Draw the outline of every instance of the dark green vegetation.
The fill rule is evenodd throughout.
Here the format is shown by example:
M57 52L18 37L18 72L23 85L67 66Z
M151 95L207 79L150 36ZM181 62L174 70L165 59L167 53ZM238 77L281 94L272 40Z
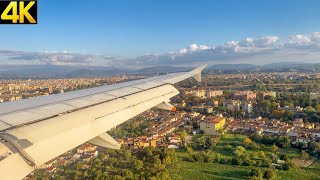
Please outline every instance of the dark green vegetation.
M280 119L284 121L290 121L296 118L302 118L306 121L313 122L320 122L320 103L316 99L312 100L309 93L299 92L294 93L286 92L279 92L276 97L270 97L268 96L263 99L260 99L254 102L253 103L254 111L255 113L267 118L273 118ZM303 112L296 113L292 110L278 110L278 104L281 108L286 106L290 108L299 106L300 107L305 108Z
M261 143L267 145L272 145L271 147L277 146L276 147L284 148L288 151L285 152L286 155L293 155L289 152L292 152L292 150L297 151L294 149L288 147L291 147L291 140L289 137L285 136L279 136L263 135L263 136L256 134L254 134L249 136L250 139L257 143ZM320 155L320 143L313 141L315 142L307 143L299 143L294 146L292 146L303 152L307 152L306 151L310 152L311 155L319 157ZM279 150L278 148L277 153ZM273 150L276 151L276 149ZM291 156L294 157L296 156Z
M311 166L302 168L296 167L291 163L291 159L295 158L308 159L308 156L303 150L301 154L298 149L289 147L280 148L274 144L263 144L250 139L247 136L239 134L226 134L221 137L215 137L203 135L197 135L193 137L193 145L182 149L176 150L164 148L157 148L149 147L142 150L108 150L99 153L98 157L92 159L87 163L81 161L77 161L71 165L58 167L57 172L52 175L42 170L35 171L34 179L136 179L182 179L186 180L201 179L281 179L300 180L319 179L320 164L318 160ZM285 160L285 164L275 169L270 166L272 162L276 161L274 154L282 160ZM272 140L276 141L277 137Z
M205 150L202 145L198 143L199 141L208 142L211 137L202 135L198 135L194 137L194 141L197 147L199 144L201 150L193 150L189 147L184 151L182 150L178 152L178 161L169 165L168 169L171 177L177 179L193 179L197 176L197 179L258 179L262 178L269 179L288 179L292 180L311 179L319 179L320 164L319 161L308 167L302 168L295 167L290 160L293 158L298 158L301 156L299 150L291 147L282 148L278 148L278 151L274 151L272 147L273 145L256 143L256 147L246 149L241 146L250 145L253 141L249 142L247 136L238 134L225 134L214 147L208 148ZM284 168L273 169L270 164L263 164L257 165L256 163L264 159L265 163L269 163L276 160L271 158L275 152L279 158L286 161ZM253 169L257 169L259 172L259 177L250 176L250 174ZM242 161L242 158L247 156L249 158L249 162L254 164L247 164ZM189 161L192 156L193 162ZM236 158L239 158L239 162L237 162ZM236 160L232 164L232 159ZM217 139L215 136L213 139ZM205 139L206 141L200 140Z
M117 138L130 137L135 137L143 135L149 135L147 131L146 133L146 128L147 128L151 125L152 121L152 120L146 118L141 115L136 117L131 120L125 122L118 127L116 128L114 128L107 133L111 135L112 136Z
M84 180L89 179L100 180L115 179L119 180L130 179L170 179L166 166L172 163L177 161L177 157L175 152L173 149L163 148L159 148L155 149L152 147L148 147L144 149L131 152L132 151L127 150L107 150L103 153L100 153L99 156L90 160L86 169L84 163L80 161L70 165L71 166L65 166L59 167L57 171L54 175L54 178L50 176L45 172L40 170L35 172L34 179L82 179Z
M250 166L240 166L208 163L192 162L188 162L181 160L181 156L185 153L179 153L179 161L168 166L168 170L170 175L172 179L185 180L191 180L195 177L200 180L209 180L213 179L226 180L230 180L249 179L250 171L254 168ZM274 179L277 180L314 180L319 179L320 164L318 163L306 168L296 169L289 171L275 170L276 175ZM262 173L268 169L264 168L257 167Z
M190 153L190 156L186 158L187 161L194 162L216 163L220 164L239 165L246 166L267 167L271 167L271 163L277 163L278 159L284 160L285 162L276 166L277 169L285 170L289 170L293 168L293 164L290 159L299 155L298 150L295 150L296 154L288 154L286 150L292 150L286 142L282 145L281 154L279 148L279 147L274 144L273 145L256 143L246 136L238 134L226 134L221 137L221 140L219 137L201 136L195 136L193 145L191 150L189 146L186 150ZM277 138L277 142L281 142L287 138ZM193 149L197 150L201 149L201 151L197 151L193 152Z

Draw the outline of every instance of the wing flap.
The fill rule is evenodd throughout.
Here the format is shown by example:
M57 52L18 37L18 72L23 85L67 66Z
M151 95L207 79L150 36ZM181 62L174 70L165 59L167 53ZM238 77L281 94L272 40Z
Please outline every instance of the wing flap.
M33 158L36 165L40 165L69 150L99 135L133 117L150 108L155 106L168 99L178 94L178 92L172 85L166 85L129 96L125 99L118 99L68 114L61 116L54 117L54 118L7 131L7 133L19 139L26 139L33 144L23 150Z
M116 149L120 149L121 145L108 134L106 133L104 133L94 138L89 141L88 142L97 146L103 147L105 148Z

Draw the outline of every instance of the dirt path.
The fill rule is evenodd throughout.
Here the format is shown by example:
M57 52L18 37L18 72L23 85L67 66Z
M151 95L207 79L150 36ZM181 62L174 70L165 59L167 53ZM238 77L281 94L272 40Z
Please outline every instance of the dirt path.
M307 167L313 164L317 159L316 157L311 157L313 158L310 158L306 160L295 158L291 161L298 167Z

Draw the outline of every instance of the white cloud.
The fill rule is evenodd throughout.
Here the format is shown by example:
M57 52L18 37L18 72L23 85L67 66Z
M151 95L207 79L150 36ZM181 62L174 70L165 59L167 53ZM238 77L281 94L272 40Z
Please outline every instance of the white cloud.
M308 51L319 51L320 49L320 32L313 32L315 33L307 34L298 34L290 36L288 40L289 41L284 44L287 48L298 49Z
M10 50L0 50L0 55L4 55L6 58L6 62L7 64L10 60L10 64L14 64L15 61L18 65L22 62L29 64L43 64L64 65L97 65L97 63L101 63L102 62L106 63L111 60L108 59L114 60L113 57L108 56L106 57L101 55L87 54L74 53L65 51L59 52L51 52L47 51L41 52L29 52Z
M258 64L276 62L294 61L305 62L320 62L320 32L315 32L310 34L298 34L290 36L289 38L282 43L279 43L279 37L273 35L255 38L249 37L239 41L228 41L222 45L220 45L213 47L202 45L192 44L184 48L172 53L167 53L155 55L150 58L142 56L136 59L139 64L143 64L142 59L146 64L144 65L175 64L185 64L189 65L191 63L233 63L233 62L242 63L240 62Z
M184 54L188 53L188 50L185 48L181 49L177 52L180 54Z
M266 63L291 61L308 62L320 62L320 31L308 34L295 34L280 42L279 41L279 37L273 35L254 38L252 37L248 37L242 40L236 40L228 41L222 45L210 46L202 44L200 45L194 43L185 47L172 52L156 54L150 54L139 56L135 58L124 59L120 57L107 56L99 55L74 53L65 51L61 52L27 52L11 50L0 50L0 56L5 57L9 60L19 63L55 64L58 65L94 65L117 66L126 66L130 67L137 66L175 65L189 65L207 63L211 64L220 63L248 63L261 64Z

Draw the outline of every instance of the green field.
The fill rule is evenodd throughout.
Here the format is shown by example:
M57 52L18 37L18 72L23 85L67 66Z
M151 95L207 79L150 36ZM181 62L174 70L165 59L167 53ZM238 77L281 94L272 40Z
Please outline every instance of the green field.
M195 179L199 180L214 179L228 180L235 179L248 179L249 172L253 167L229 165L217 164L210 163L190 162L184 161L182 157L188 156L188 153L178 152L179 161L170 165L167 169L168 169L172 179L194 180ZM320 164L319 162L309 167L301 169L297 169L290 171L282 171L276 170L277 175L275 179L284 180L313 180L320 179ZM258 168L263 171L267 168Z
M251 169L257 167L247 166L242 166L219 164L210 163L194 162L189 162L184 159L190 155L183 151L176 151L179 158L179 161L168 166L168 169L172 179L176 179L191 180L195 179L199 180L212 179L249 179L249 173ZM289 171L280 170L276 170L277 175L275 179L292 180L313 180L320 179L320 162L318 162L309 167L305 168L296 169ZM230 157L234 156L231 151L227 151L223 148L225 144L231 145L235 148L237 146L242 146L242 142L247 136L239 134L225 134L219 141L213 151ZM279 150L291 157L299 157L300 155L298 149L292 148L287 148ZM269 145L264 148L260 148L257 150L246 150L250 153L257 151L264 151L267 155L271 155L272 153ZM266 168L259 167L260 171L265 171ZM194 138L204 136L202 135L196 135Z
M224 134L214 150L214 151L227 156L232 156L232 152L227 152L229 151L224 150L223 146L227 144L231 145L235 148L237 146L243 146L242 141L247 137L246 135L236 134L230 134L226 133L228 134ZM299 150L294 148L283 148L279 150L283 153L293 158L294 157L299 157L300 155ZM263 151L268 155L273 154L271 150L270 151L270 146L266 145L266 147L262 149L254 150L247 150L249 153L262 150Z

